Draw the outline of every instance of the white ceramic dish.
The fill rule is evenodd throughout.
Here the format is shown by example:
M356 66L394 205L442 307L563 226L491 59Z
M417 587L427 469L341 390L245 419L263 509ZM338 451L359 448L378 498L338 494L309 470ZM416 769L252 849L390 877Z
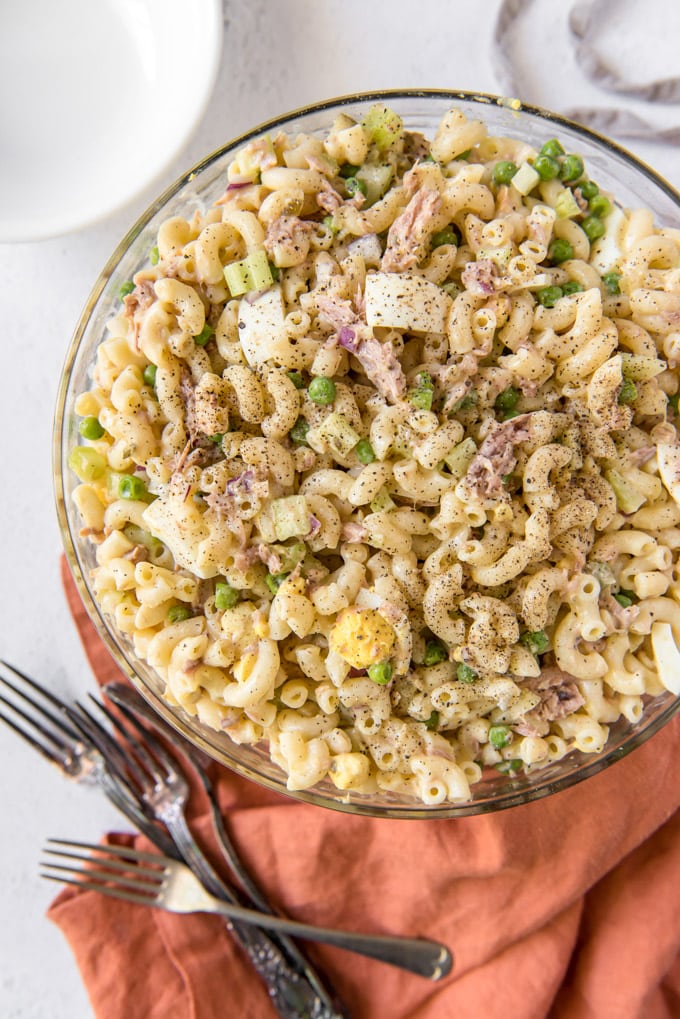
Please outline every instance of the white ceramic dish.
M203 113L213 88L221 54L223 25L221 0L75 0L3 0L0 36L0 135L3 153L0 162L0 241L31 241L56 236L86 226L119 209L151 184L182 149Z

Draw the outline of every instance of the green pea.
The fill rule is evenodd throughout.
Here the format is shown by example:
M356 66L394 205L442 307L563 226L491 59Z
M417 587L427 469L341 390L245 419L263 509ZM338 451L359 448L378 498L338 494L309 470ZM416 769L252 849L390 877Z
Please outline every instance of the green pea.
M157 366L153 364L148 364L144 369L142 375L144 383L154 389L156 382Z
M625 405L633 403L637 398L638 395L637 388L633 382L629 379L624 379L623 383L619 392L618 401L619 405Z
M563 295L567 295L584 291L584 286L577 281L569 281L562 285Z
M224 433L215 433L209 437L211 442L212 442L216 445L220 445L222 442L224 437Z
M555 238L550 244L548 251L548 258L555 264L559 264L565 261L572 259L574 255L574 251L570 242L563 238Z
M376 457L372 445L368 439L362 439L357 444L354 451L357 457L362 464L369 464L375 461Z
M457 245L459 242L459 238L455 230L450 225L440 231L433 234L431 240L431 245L433 248L444 245Z
M616 296L620 294L620 281L621 277L620 274L612 271L603 275L602 280L603 285L607 293L611 295Z
M432 407L433 397L433 390L425 388L416 388L409 393L409 401L416 409L429 411Z
M284 573L278 574L272 574L268 572L265 578L265 583L272 594L275 595L288 574Z
M624 608L630 607L634 602L634 596L632 592L624 591L623 589L613 595L614 599Z
M477 672L465 663L459 663L456 671L457 679L462 682L470 684L475 682L477 680L478 676Z
M315 376L310 382L308 389L309 398L318 405L323 406L329 405L335 400L336 394L336 386L332 379L322 376Z
M357 177L348 177L345 182L345 188L348 195L353 197L358 192L365 196L367 193L367 187L365 182Z
M437 730L439 723L440 718L439 713L435 710L433 710L430 715L428 719L425 721L425 725L428 730Z
M591 214L603 218L607 216L611 213L612 209L611 203L607 197L598 193L589 202L589 210Z
M213 328L208 324L206 323L200 333L194 336L194 342L199 346L204 346L208 343L214 332Z
M297 371L289 371L287 374L289 379L293 382L295 388L299 390L304 388L305 384L301 372Z
M307 445L307 436L310 426L307 420L303 417L299 417L289 432L290 440L299 445Z
M492 175L494 183L501 185L505 185L509 184L516 173L518 169L517 165L513 162L509 160L501 160L494 165Z
M547 286L537 291L536 298L541 305L547 308L552 308L563 295L563 291L561 287L557 286Z
M80 435L84 438L90 440L98 440L105 434L105 430L96 416L87 416L80 421L79 428Z
M160 256L159 255L159 250L158 246L153 246L150 251L149 258L150 263L154 266L158 264Z
M442 641L438 640L431 640L426 643L425 652L423 662L424 666L431 666L439 663L448 660L448 652L446 647Z
M417 386L409 394L409 400L418 410L430 410L432 406L434 391L434 384L431 375L426 372L419 372L417 379Z
M356 174L360 169L361 166L347 163L340 168L339 172L339 176L344 179L353 178L357 175Z
M597 184L589 180L581 181L578 186L582 196L586 201L590 201L594 197L599 194L599 188Z
M680 391L668 397L668 403L676 416L679 414L680 400Z
M469 410L476 406L478 398L476 392L472 392L467 394L458 401L452 408L454 412L457 412Z
M563 159L559 168L559 176L562 181L567 182L575 181L583 175L584 169L584 164L582 159L578 155L572 154L568 154Z
M121 300L134 291L135 287L135 283L131 280L127 280L121 285L119 289L119 296Z
M386 685L392 677L393 671L392 665L389 661L379 662L368 667L367 672L369 679L379 685Z
M538 631L527 631L522 634L520 638L521 643L530 650L532 654L537 655L543 654L548 649L550 642L548 635L543 629Z
M542 180L547 181L557 178L560 171L560 165L556 159L546 154L539 155L533 160L533 168Z
M138 477L133 475L123 474L118 481L118 493L120 498L137 501L143 499L147 492L144 482Z
M220 611L228 610L234 607L239 599L238 591L225 582L218 581L215 586L215 607Z
M190 609L185 605L177 604L172 606L168 609L166 617L169 623L174 623L186 620L190 617L191 613Z
M508 745L512 740L512 732L507 725L494 725L490 727L488 734L490 743L497 749L501 749Z
M515 410L519 401L520 393L515 387L511 386L500 393L496 398L494 406L496 410L504 412L510 412Z
M541 155L545 155L555 159L563 155L565 151L558 139L553 138L545 142L541 148L540 153Z
M599 217L594 215L589 215L582 220L580 224L583 230L591 243L603 236L605 232L605 225Z

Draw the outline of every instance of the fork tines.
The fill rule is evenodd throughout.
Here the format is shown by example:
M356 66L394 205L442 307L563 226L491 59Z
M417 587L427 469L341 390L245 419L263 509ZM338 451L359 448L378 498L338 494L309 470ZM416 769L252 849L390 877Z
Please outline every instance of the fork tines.
M0 672L0 690L9 691L11 698L0 692L0 702L8 711L0 709L0 719L51 763L55 764L66 770L79 771L78 755L74 753L74 748L81 740L80 732L67 720L68 708L64 702L19 669L0 659L0 663L12 676L12 680Z
M109 896L144 905L153 905L166 880L166 863L163 857L124 846L93 844L68 840L50 839L44 852L55 859L42 860L40 876L46 879L72 885L85 890L96 891ZM82 863L87 866L79 867L76 863ZM67 848L49 848L53 846Z

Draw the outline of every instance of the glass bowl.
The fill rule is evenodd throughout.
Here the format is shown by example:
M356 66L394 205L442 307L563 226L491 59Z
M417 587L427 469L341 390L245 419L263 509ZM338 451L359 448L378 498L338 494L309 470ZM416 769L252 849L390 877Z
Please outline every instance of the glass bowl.
M581 153L592 176L626 207L647 207L653 211L657 225L680 228L680 194L653 170L606 138L550 112L491 95L433 90L372 92L342 97L291 112L257 127L214 152L178 180L157 199L122 240L98 276L76 328L64 366L57 402L53 451L57 509L67 558L88 612L98 632L125 674L164 719L210 756L250 780L301 801L352 813L381 817L422 819L459 817L503 809L553 794L599 773L642 744L671 719L679 706L678 699L669 692L650 700L637 724L621 719L610 727L610 738L600 753L584 755L577 750L543 768L507 776L493 771L473 787L470 801L429 806L392 793L362 795L337 789L329 780L305 791L288 791L284 773L271 761L266 747L234 744L227 735L213 730L162 700L162 680L135 653L130 640L100 611L89 580L95 549L79 534L80 524L71 493L77 481L67 466L68 453L78 442L78 420L73 408L76 395L88 388L96 348L104 333L104 324L117 306L119 287L145 264L161 221L195 208L206 209L223 193L226 168L238 149L256 137L281 130L323 135L341 111L358 119L372 103L384 102L400 114L407 129L431 136L444 113L454 105L472 119L484 119L491 135L514 135L539 148L545 139L557 135L569 150Z

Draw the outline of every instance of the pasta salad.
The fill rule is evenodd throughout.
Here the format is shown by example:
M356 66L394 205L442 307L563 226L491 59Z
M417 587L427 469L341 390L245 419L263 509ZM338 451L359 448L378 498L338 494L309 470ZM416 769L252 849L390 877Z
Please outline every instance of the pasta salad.
M491 136L484 123L453 107L430 139L406 129L394 110L377 103L359 121L341 113L325 136L276 134L249 142L233 158L216 204L163 221L147 262L121 290L119 306L98 346L91 387L75 401L82 441L68 455L83 535L97 547L91 586L102 610L164 682L166 700L240 744L264 744L294 791L328 780L344 795L392 792L428 804L467 801L488 768L511 774L542 767L574 751L601 752L613 722L641 719L647 698L680 690L680 440L677 432L680 352L680 230L656 227L650 210L623 208L592 179L581 157L550 137L537 149L519 138Z

